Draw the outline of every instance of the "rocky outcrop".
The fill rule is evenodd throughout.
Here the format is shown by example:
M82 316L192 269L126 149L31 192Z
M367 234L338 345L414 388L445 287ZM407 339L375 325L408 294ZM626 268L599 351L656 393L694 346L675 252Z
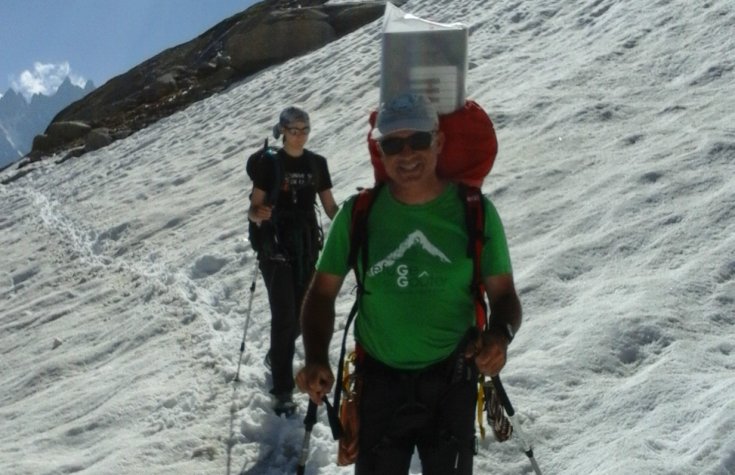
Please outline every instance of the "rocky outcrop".
M328 15L319 9L304 9L277 11L270 14L264 21L252 28L241 25L235 25L230 36L224 46L227 54L231 59L232 66L239 71L252 72L264 65L272 64L316 49L332 41L337 38L334 27L330 24Z
M223 21L193 40L164 51L108 82L60 112L42 135L37 136L31 152L20 166L61 151L67 151L66 159L101 147L136 131L197 101L207 97L260 70L314 50L381 17L385 8L385 1L368 1L325 5L327 0L302 0L298 2L282 0L266 0Z

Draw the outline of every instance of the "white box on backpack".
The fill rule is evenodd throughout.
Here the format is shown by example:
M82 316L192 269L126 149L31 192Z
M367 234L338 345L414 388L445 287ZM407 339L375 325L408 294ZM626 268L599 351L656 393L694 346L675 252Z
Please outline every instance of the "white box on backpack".
M434 104L439 114L451 113L464 105L466 97L466 88L468 27L460 23L444 24L428 21L404 12L390 3L387 3L383 26L380 103L388 101L394 96L407 91L425 94Z

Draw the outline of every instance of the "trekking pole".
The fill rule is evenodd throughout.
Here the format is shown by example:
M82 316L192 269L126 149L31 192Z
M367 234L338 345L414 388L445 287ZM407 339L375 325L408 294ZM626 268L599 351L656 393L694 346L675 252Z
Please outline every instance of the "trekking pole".
M305 466L308 458L311 433L314 425L315 425L317 416L317 405L311 400L309 400L307 411L304 421L305 431L300 455L296 471L296 475L304 475L305 471Z
M515 414L514 409L504 388L499 376L493 376L491 379L497 394L512 424L515 433L518 437L524 452L529 459L536 475L543 475L534 457L532 445L528 442L521 429L520 422Z
M239 382L239 375L243 354L245 349L245 345L246 337L249 325L253 300L258 272L259 264L258 260L256 258L255 263L252 275L252 282L250 288L250 293L248 306L246 320L241 343L240 348L240 353L235 380L237 382Z

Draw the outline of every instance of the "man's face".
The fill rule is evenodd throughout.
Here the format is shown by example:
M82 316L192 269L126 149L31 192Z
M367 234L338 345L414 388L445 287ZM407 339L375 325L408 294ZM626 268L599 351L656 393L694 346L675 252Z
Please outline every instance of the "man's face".
M381 158L387 174L391 180L397 184L409 184L420 183L428 179L434 179L439 153L443 144L444 135L440 132L421 132L405 130L393 133L381 138L379 144L382 156Z

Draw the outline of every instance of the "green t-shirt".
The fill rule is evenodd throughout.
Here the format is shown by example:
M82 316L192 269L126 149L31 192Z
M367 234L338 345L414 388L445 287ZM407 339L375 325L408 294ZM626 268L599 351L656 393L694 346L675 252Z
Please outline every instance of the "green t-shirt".
M370 355L389 366L401 369L420 369L442 360L449 356L469 328L474 325L474 298L471 291L473 263L467 252L468 241L464 207L455 184L450 184L439 197L425 204L407 205L396 201L385 186L381 189L368 216L368 272L364 273L364 289L355 323L355 338ZM355 201L353 196L339 211L332 224L325 246L317 264L317 271L342 276L349 272L348 261L352 207ZM508 274L512 271L504 229L495 207L485 197L485 243L482 256L482 276Z

